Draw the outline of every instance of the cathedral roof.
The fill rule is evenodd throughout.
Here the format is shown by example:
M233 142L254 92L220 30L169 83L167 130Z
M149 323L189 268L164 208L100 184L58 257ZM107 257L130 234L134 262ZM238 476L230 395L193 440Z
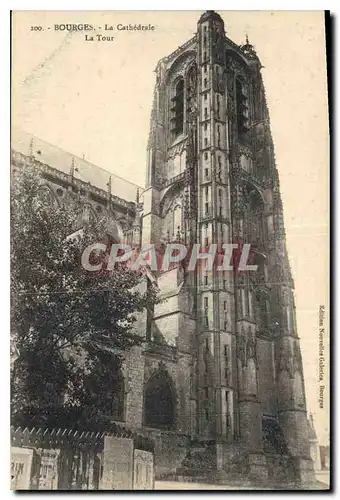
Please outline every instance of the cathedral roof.
M74 177L84 182L88 182L93 186L107 192L108 184L111 176L111 194L119 197L129 202L136 202L137 190L143 191L144 188L133 183L91 163L74 155L33 136L19 129L13 129L11 139L11 149L19 153L29 156L31 148L35 159L66 174L70 174L71 165L74 164Z

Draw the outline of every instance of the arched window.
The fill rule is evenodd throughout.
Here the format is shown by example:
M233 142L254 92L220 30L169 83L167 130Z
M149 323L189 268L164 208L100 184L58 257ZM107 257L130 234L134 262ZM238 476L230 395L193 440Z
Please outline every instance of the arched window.
M166 374L160 371L151 376L148 382L145 391L145 396L144 405L145 413L144 424L148 427L170 430L174 427L175 419L175 412L174 391Z
M251 183L245 183L242 189L242 198L241 202L244 218L244 224L243 228L244 232L244 238L246 238L248 243L252 243L258 245L262 243L264 239L264 235L263 226L264 226L263 219L264 204L260 193Z
M167 211L164 218L164 238L171 241L179 239L181 235L182 225L182 208L180 204L175 200L174 202Z
M266 284L268 281L268 269L266 256L264 254L257 252L255 252L255 253L252 260L252 265L258 265L257 270L255 274L254 272L253 279L255 283Z
M173 139L179 135L183 132L184 116L184 80L185 79L181 78L176 82L174 90L174 94L171 100L170 112L171 112L170 124L170 128Z
M236 101L237 121L238 133L242 134L249 129L249 104L248 97L245 85L242 79L238 78L236 80Z
M197 71L196 66L195 64L190 67L190 68L187 74L187 81L186 79L187 84L186 86L187 90L187 94L186 98L187 102L187 117L189 117L191 112L194 111L195 107L196 96L197 78Z
M255 299L255 318L258 329L263 333L263 331L267 331L270 325L270 309L269 298L266 292L261 289L255 289L254 297Z

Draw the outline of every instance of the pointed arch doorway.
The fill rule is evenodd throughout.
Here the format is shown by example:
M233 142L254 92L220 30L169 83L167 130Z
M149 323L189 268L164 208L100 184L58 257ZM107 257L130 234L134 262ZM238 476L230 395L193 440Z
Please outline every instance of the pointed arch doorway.
M144 426L155 428L166 430L172 430L175 426L175 397L173 385L167 374L160 371L158 371L152 375L146 384L144 398Z

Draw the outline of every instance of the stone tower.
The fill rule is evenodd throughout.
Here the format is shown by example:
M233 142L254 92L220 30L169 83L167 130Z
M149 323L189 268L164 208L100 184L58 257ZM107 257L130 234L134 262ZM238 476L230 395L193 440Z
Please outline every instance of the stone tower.
M174 430L189 437L196 444L182 464L182 469L195 468L195 454L209 454L215 468L228 474L238 469L254 477L304 481L311 481L313 467L310 459L303 370L295 317L294 288L286 248L282 202L259 58L249 41L240 47L227 37L223 20L215 11L207 11L199 19L195 36L158 63L147 155L146 189L143 195L142 242L158 244L174 241L190 245L197 243L206 248L214 243L221 247L225 244L251 244L253 266L257 265L257 271L230 271L206 273L201 265L195 273L188 273L180 266L158 275L158 285L166 302L156 307L149 320L147 336L151 346L146 356L145 380L149 379L147 364L159 362L161 371L170 379L175 394Z

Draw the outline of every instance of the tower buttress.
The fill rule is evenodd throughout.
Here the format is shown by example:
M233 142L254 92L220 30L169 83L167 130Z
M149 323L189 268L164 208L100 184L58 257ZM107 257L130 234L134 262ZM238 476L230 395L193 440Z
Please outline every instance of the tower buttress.
M140 202L140 195L139 188L137 188L136 199L136 211L134 219L132 226L132 243L133 247L139 247L141 243L141 219L140 214L142 207L141 203Z
M226 120L225 72L226 68L224 23L220 16L211 10L202 15L198 23L197 56L199 76L198 109L198 164L197 181L198 203L198 240L205 249L216 242L221 248L224 243L230 243L231 231L231 213L229 187L228 148L228 124ZM202 312L198 318L198 349L200 361L200 369L198 375L198 400L200 427L200 433L207 439L216 438L223 441L232 441L234 432L234 395L233 388L235 383L233 366L233 313L234 309L233 290L233 273L205 272L204 267L200 266L197 271L198 277L198 310Z
M149 139L147 149L146 188L143 194L143 203L144 207L143 214L143 222L142 243L159 243L161 235L161 221L159 215L159 206L160 194L159 189L162 179L160 174L164 161L164 146L165 142L164 121L164 100L162 86L160 85L162 69L160 64L156 69L156 78L157 78L151 114Z

